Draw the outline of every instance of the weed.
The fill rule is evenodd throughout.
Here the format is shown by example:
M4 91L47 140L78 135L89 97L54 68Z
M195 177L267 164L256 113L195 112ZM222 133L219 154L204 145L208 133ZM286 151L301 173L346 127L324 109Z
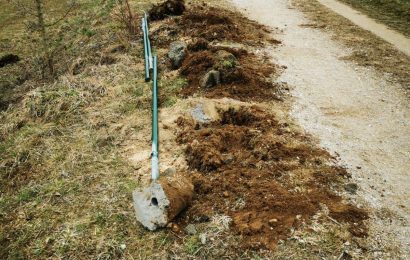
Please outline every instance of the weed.
M162 104L162 107L171 107L173 106L177 103L178 99L176 96L168 96Z
M107 215L106 217L105 213L101 212L97 212L94 216L92 222L101 227L103 227L107 222Z
M81 27L80 33L85 36L90 37L94 36L96 33L93 29L89 28L87 28L83 27L82 29Z
M199 236L191 236L185 241L184 245L185 251L186 249L187 254L192 255L193 255L200 249L201 245L201 243L198 237Z
M38 191L34 188L25 188L18 194L17 199L20 202L27 202L35 199L38 194Z
M231 61L227 60L223 60L222 62L222 66L226 69L230 69L235 67L235 63Z

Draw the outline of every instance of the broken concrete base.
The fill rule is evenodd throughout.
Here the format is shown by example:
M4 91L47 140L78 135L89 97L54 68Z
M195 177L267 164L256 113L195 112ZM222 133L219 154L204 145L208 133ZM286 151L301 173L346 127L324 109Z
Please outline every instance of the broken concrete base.
M181 174L175 174L169 175L164 175L157 181L152 182L150 186L144 189L141 189L134 191L133 196L134 204L137 220L145 227L152 231L158 229L156 228L164 227L185 208L189 205L192 200L193 192L193 186L190 180Z

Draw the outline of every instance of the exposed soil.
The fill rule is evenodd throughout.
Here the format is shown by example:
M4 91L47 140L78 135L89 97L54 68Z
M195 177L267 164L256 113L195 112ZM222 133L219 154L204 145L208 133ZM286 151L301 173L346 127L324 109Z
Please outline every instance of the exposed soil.
M335 194L330 187L334 186L348 177L348 173L342 168L328 164L332 157L324 150L313 147L307 136L289 130L287 124L279 124L273 115L266 113L260 107L254 106L220 111L220 120L205 124L199 124L190 119L180 117L177 122L180 127L178 142L186 146L185 152L195 188L193 205L184 212L178 221L182 224L199 221L216 214L229 215L233 220L232 231L244 237L243 248L275 248L277 241L286 238L291 227L295 227L307 220L321 209L327 206L331 218L351 224L350 232L356 236L366 236L366 228L362 222L368 217L366 212L351 205L344 204L341 197Z
M248 19L239 13L230 11L225 9L216 8L204 3L201 5L193 4L188 6L181 16L171 17L163 24L151 32L151 39L154 46L163 47L167 47L172 41L179 40L183 37L188 37L194 40L200 38L204 39L210 42L233 42L254 45L262 45L265 40L278 43L272 39L270 33L271 29Z
M278 97L276 85L272 82L271 78L276 74L277 70L275 66L270 63L263 62L262 58L243 50L239 49L216 47L207 48L203 40L191 46L191 49L200 50L195 52L191 52L184 61L180 73L188 79L190 84L181 91L183 96L189 96L200 91L205 96L211 98L217 98L228 97L237 99L243 101L255 100L259 101L277 99ZM201 88L200 83L201 78L211 69L217 69L221 74L221 83L211 88ZM225 67L215 58L216 52L222 49L227 51L235 56L239 64L232 67ZM259 64L258 71L254 69L255 64Z
M229 97L244 101L265 101L279 98L277 86L272 81L272 77L277 76L277 67L266 61L262 55L251 53L239 47L217 45L218 42L231 42L237 44L243 44L247 46L262 46L265 41L278 45L279 41L273 40L269 34L270 30L244 17L238 13L210 6L205 3L201 5L189 5L183 15L167 19L159 25L152 24L153 30L151 37L154 45L163 48L168 48L172 41L184 39L188 46L188 54L183 63L179 73L188 79L189 85L183 88L180 93L184 97L200 94L210 98L218 98ZM210 88L201 88L200 81L209 70L218 70L221 76L220 84ZM217 52L222 50L226 51L233 55L238 62L234 64L228 61L218 59ZM255 64L259 64L256 71ZM170 65L168 69L172 69Z
M161 20L171 15L182 15L185 10L185 5L184 0L168 0L160 4L153 6L151 10L149 12L149 16L150 20Z

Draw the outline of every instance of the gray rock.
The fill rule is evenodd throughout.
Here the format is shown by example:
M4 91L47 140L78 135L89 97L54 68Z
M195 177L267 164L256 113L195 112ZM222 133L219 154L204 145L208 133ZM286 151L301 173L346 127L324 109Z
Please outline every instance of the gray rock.
M208 123L210 122L210 118L204 113L202 106L197 106L192 110L191 114L194 120L198 121L200 123Z
M216 58L220 61L225 61L229 62L233 64L236 64L237 62L237 58L231 53L227 51L223 50L219 50L216 54Z
M207 237L205 233L203 233L199 235L200 240L203 245L205 245L207 241Z
M355 183L349 183L344 186L344 187L346 191L352 194L356 194L357 193L358 185Z
M200 84L202 88L210 88L220 84L220 72L215 70L212 70L210 71L204 75L205 76L201 79Z
M173 41L170 45L170 50L169 48L168 56L171 61L174 68L179 68L182 64L182 63L186 56L187 45L184 42L178 41L174 42Z
M185 227L185 231L186 231L188 235L195 235L197 232L196 228L193 224L189 224Z

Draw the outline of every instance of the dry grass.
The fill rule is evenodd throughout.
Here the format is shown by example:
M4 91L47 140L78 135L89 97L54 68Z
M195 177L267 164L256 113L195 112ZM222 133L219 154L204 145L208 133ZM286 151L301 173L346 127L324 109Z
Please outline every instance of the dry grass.
M0 70L3 79L7 76L9 86L20 90L8 109L0 112L0 259L16 259L20 258L41 259L45 258L104 259L132 258L139 259L173 258L178 259L215 259L224 257L250 259L273 258L275 253L267 251L239 251L235 248L242 238L229 233L230 219L226 216L214 215L211 221L196 225L197 233L193 235L184 235L166 230L152 233L147 231L135 221L131 192L144 182L140 179L140 168L128 160L130 147L149 148L150 94L150 85L144 82L143 72L142 47L140 42L125 42L121 36L122 28L110 15L110 0L102 1L83 1L83 9L70 18L69 45L60 62L61 74L56 80L45 82L30 77L23 82L18 81L20 67L27 63ZM316 253L325 258L339 255L346 245L345 228L324 217L325 213L294 232L294 236L277 247L276 258L289 258L286 252L292 251L296 258L314 258ZM188 82L174 74L162 73L160 105L171 113L180 99L177 93ZM134 11L139 13L150 5L148 1L131 1ZM7 39L1 50L16 51ZM272 104L278 114L283 113L284 109L281 105ZM17 41L25 44L24 34L16 34ZM243 206L244 201L238 201L238 207ZM304 243L299 237L303 237L309 243ZM0 22L9 21L2 16ZM27 56L28 67L32 60ZM19 54L27 53L28 47ZM156 50L161 54L165 50Z
M87 29L96 33L90 37L78 32L73 34L71 50L64 65L69 65L80 58L83 62L81 71L73 75L69 70L53 82L41 82L29 77L23 84L26 91L5 111L0 112L0 191L0 258L98 258L103 259L124 257L130 255L137 257L151 256L164 233L147 234L136 222L131 202L131 192L138 184L135 177L135 170L121 152L123 143L132 140L132 134L146 127L141 119L149 116L150 87L143 80L140 52L141 47L138 42L131 51L112 51L123 44L118 38L113 40L112 29L117 27L106 12ZM83 10L85 16L102 12L106 5L93 4ZM106 52L113 58L113 62L101 62ZM0 72L8 76L16 76L11 68ZM77 23L80 15L72 17L71 23ZM14 81L9 81L10 87L16 87ZM100 45L96 51L91 51L96 44Z
M304 12L308 18L315 22L315 27L323 29L330 32L333 38L351 49L351 54L343 59L354 61L361 66L373 68L383 75L388 77L391 81L400 83L408 96L410 93L410 58L398 51L390 44L377 37L370 32L358 27L345 18L336 14L315 0L292 0L293 5Z

